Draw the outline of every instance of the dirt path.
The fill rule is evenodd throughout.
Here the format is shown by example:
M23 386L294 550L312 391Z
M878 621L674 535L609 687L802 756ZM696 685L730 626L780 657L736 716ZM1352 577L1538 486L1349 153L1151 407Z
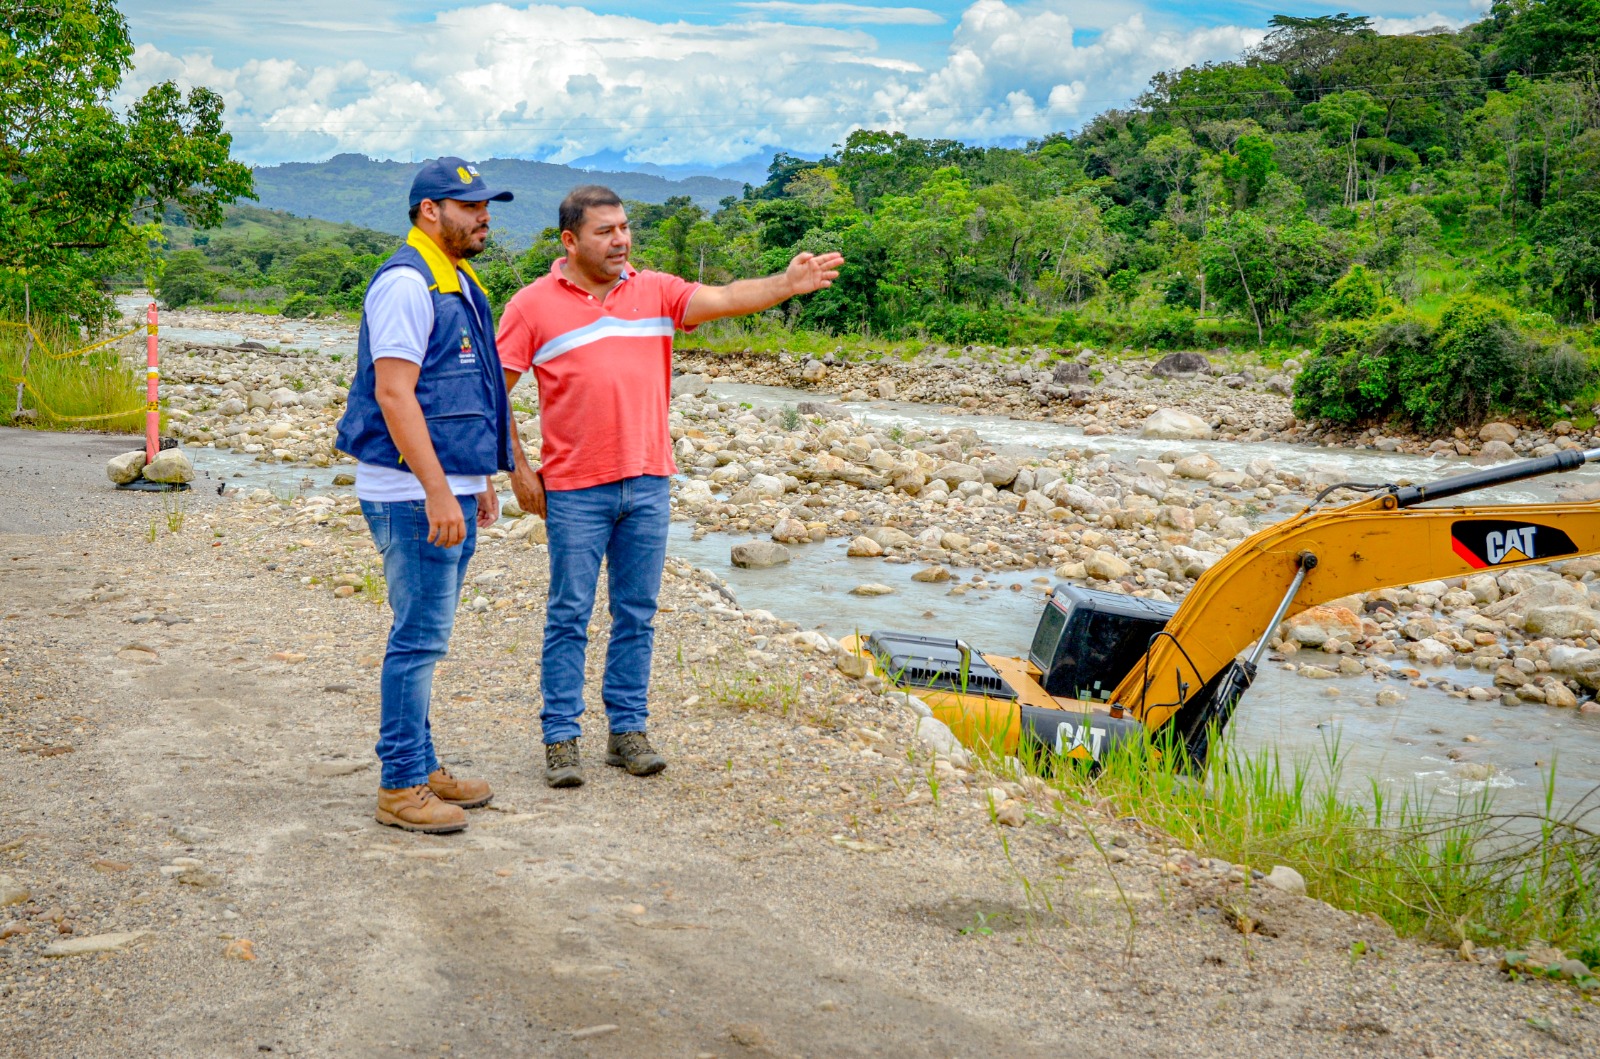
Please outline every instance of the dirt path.
M707 677L719 660L798 671L806 666L707 605L692 576L669 578L657 678L656 733L673 766L654 781L638 781L591 761L587 788L559 793L542 787L533 677L543 569L537 549L487 541L473 571L507 571L493 606L465 613L436 688L436 730L452 764L494 781L498 798L461 836L408 836L372 823L376 675L385 609L331 595L323 576L365 554L360 525L273 521L202 491L190 495L175 533L162 496L112 493L84 452L123 443L0 432L0 794L0 874L31 894L0 913L0 1056L39 1056L1132 1055L1273 1053L1484 1056L1594 1054L1600 1020L1566 989L1507 983L1490 968L1391 939L1382 928L1308 900L1258 891L1243 899L1277 936L1242 938L1217 911L1225 885L1203 865L1165 877L1171 851L1135 825L1039 810L1024 829L998 829L974 800L985 780L950 778L936 803L907 751L910 721L830 672L808 676L790 712L736 711L696 701L745 668ZM116 952L50 959L48 942L142 930ZM1084 828L1134 854L1113 870L1094 854ZM1358 964L1349 954L1357 939L1382 955ZM596 747L604 722L590 712L585 747Z

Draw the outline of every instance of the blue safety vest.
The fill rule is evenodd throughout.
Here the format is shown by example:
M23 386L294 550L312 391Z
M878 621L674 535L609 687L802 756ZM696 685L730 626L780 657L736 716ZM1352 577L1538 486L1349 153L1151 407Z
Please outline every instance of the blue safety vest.
M393 267L410 266L429 278L435 319L415 390L437 458L446 474L475 475L512 470L514 438L503 374L495 343L492 315L484 289L469 265L460 264L472 282L463 287L456 270L431 238L413 227L405 244L376 271L373 280ZM356 373L350 389L346 410L339 423L335 447L365 463L410 471L389 432L375 393L376 377L370 347L368 322L364 313L360 327Z

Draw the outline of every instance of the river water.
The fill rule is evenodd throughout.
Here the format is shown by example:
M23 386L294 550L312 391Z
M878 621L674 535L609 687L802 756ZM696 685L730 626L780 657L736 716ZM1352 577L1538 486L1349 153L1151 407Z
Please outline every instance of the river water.
M1343 782L1358 795L1376 781L1392 795L1404 790L1434 797L1441 808L1491 787L1498 807L1508 811L1541 809L1553 764L1556 805L1575 806L1600 780L1600 717L1538 705L1506 706L1451 697L1443 690L1361 677L1307 680L1267 663L1235 714L1232 736L1246 750L1276 749L1286 757L1322 760L1335 745L1344 762ZM990 576L1002 588L953 594L951 586L912 582L917 565L849 558L842 540L791 547L793 562L770 570L744 570L731 565L730 549L745 537L711 533L695 541L690 523L676 522L669 551L724 578L743 606L765 610L837 637L856 631L895 629L960 636L985 653L1025 654L1051 577L1049 569ZM1155 441L1121 435L1085 436L1075 426L953 413L923 404L875 401L841 406L874 428L973 428L986 443L1018 456L1071 448L1104 453L1117 462L1156 456L1176 448L1206 452L1228 467L1261 457L1297 475L1335 469L1349 481L1428 481L1473 468L1467 460L1268 443ZM192 454L202 475L285 494L329 491L335 470L260 463L224 452L201 448ZM1558 484L1600 481L1600 469L1584 469L1473 494L1474 503L1539 502L1556 498ZM811 391L717 382L711 396L753 406L783 406L826 399ZM346 349L351 330L274 320L265 334L294 334L299 348ZM1489 673L1447 667L1423 670L1424 677L1465 685L1489 683ZM878 597L855 596L848 590L867 581L888 584L895 593ZM1377 707L1374 696L1381 687L1396 687L1407 699L1395 707ZM221 341L212 336L170 327L163 336L176 340ZM1494 773L1485 781L1463 775L1471 764L1490 765ZM1294 510L1287 505L1262 517L1284 517Z

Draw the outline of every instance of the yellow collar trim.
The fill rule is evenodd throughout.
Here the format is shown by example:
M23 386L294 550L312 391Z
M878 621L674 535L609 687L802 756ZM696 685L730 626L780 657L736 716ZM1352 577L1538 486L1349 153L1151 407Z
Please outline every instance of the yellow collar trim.
M456 268L452 267L448 258L430 236L414 226L407 236L406 243L420 254L433 276L431 287L442 293L462 293ZM459 268L467 274L478 288L487 296L487 291L469 264L464 260L459 263Z

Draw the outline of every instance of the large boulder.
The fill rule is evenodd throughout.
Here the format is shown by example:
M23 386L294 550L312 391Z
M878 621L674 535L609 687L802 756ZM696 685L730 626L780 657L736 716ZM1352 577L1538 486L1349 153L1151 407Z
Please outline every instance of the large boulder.
M1480 452L1480 459L1485 462L1496 463L1511 461L1519 458L1519 454L1510 444L1498 439L1492 439L1484 443Z
M755 474L750 479L746 487L753 490L760 496L772 498L781 498L785 492L784 482L776 476L764 474Z
M783 545L769 541L756 541L735 545L731 550L731 560L735 566L750 569L768 568L788 563L791 558L790 552Z
M775 525L771 534L772 540L785 544L806 542L810 540L810 532L805 523L797 519L791 517L780 519Z
M155 458L145 465L142 472L144 478L157 483L176 484L192 482L194 478L193 466L179 448L170 448L158 452Z
M874 527L863 532L862 536L876 543L882 548L886 550L891 548L911 545L915 543L915 538L905 531L892 527Z
M1204 440L1212 437L1211 427L1205 420L1186 412L1165 407L1152 413L1145 421L1140 430L1140 436L1148 438L1180 440L1193 439Z
M1054 385L1062 387L1085 384L1091 382L1090 371L1087 365L1072 361L1057 363L1052 370L1051 380Z
M713 494L710 484L704 480L688 479L681 482L678 487L677 498L680 503L698 505L710 502L713 498Z
M129 484L139 478L146 462L145 450L141 449L110 458L106 466L106 472L110 481L117 485Z
M945 482L949 487L953 488L962 483L982 481L984 475L980 469L968 464L951 462L940 466L934 470L931 477Z
M1589 630L1600 628L1600 614L1585 606L1560 605L1531 608L1524 617L1524 630L1534 635L1566 639L1589 636Z
M1132 573L1132 566L1120 557L1106 550L1097 550L1084 561L1085 570L1089 576L1099 580L1110 581L1126 577Z
M1478 433L1479 440L1484 442L1498 441L1508 445L1516 441L1519 433L1517 428L1508 423L1498 421L1486 423L1481 427Z
M1536 583L1485 607L1483 613L1492 618L1501 618L1513 614L1525 615L1536 609L1552 607L1589 607L1592 599L1582 583L1558 579Z
M821 361L809 360L802 368L802 378L805 382L814 384L823 381L828 373L828 369Z
M883 546L868 536L862 535L853 539L848 546L847 555L854 557L878 557L884 554Z
M1346 641L1360 641L1364 635L1360 618L1347 607L1323 605L1310 607L1286 620L1281 627L1283 637L1306 646L1319 646L1331 639Z
M1209 373L1212 369L1211 362L1204 355L1197 352L1173 352L1164 357L1152 367L1151 374L1157 377L1168 378L1192 377L1198 374Z
M1018 477L1019 467L1014 461L1002 458L995 458L982 461L979 468L981 474L985 482L998 488L1003 488L1009 485Z
M671 387L671 397L676 398L682 396L700 396L707 392L710 385L710 380L706 375L695 373L686 373L673 377Z
M1217 563L1223 556L1219 554L1205 551L1178 544L1171 549L1171 554L1182 575L1189 578L1197 578Z
M1179 477L1194 480L1205 480L1223 469L1216 459L1204 453L1197 453L1180 459L1174 466L1174 473Z
M1556 645L1549 648L1548 657L1552 671L1560 675L1572 677L1585 687L1594 690L1600 690L1600 650L1577 648L1564 645Z
M1109 509L1104 500L1083 487L1063 480L1056 481L1045 494L1058 503L1077 511L1093 514L1103 513Z

